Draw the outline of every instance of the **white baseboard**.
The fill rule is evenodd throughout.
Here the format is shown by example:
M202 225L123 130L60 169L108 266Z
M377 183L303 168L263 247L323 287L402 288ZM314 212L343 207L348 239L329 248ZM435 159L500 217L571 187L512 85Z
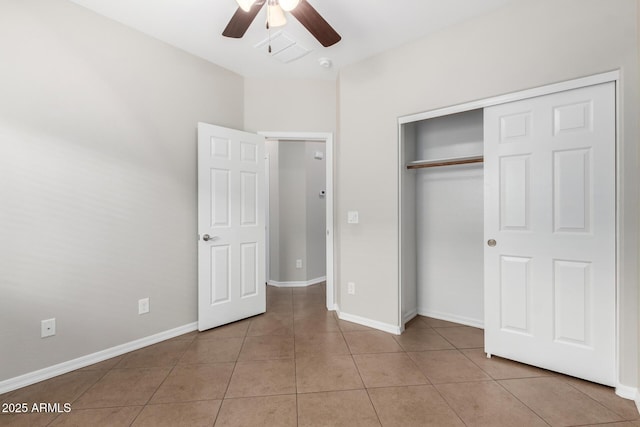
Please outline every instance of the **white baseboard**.
M403 326L418 315L418 311L419 310L415 309L404 314L402 319L403 325Z
M638 393L638 389L634 387L626 386L621 384L617 384L615 387L615 394L619 396L620 397L631 400L635 400L637 402Z
M419 307L417 311L419 315L430 317L441 320L457 323L478 328L484 329L484 323L483 319L477 319L461 316L427 310L420 308Z
M306 281L290 281L282 282L270 280L267 281L267 284L272 286L279 287L304 287L314 285L326 281L326 276L316 278Z
M150 345L190 332L197 330L197 321L186 325L165 331L87 355L35 371L12 378L6 380L0 381L0 394L11 391L79 369Z
M341 312L337 304L336 303L335 308L339 318L343 320L369 327L393 334L400 335L402 331L399 326L377 321L359 316Z
M636 407L640 414L640 391L636 391L635 397L634 402L635 400Z

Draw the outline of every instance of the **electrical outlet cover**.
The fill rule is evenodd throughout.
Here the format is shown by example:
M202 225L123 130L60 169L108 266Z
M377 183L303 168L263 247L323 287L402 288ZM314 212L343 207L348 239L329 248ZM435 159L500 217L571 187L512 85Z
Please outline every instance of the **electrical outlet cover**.
M41 338L49 337L50 336L54 336L56 332L55 318L51 318L51 319L42 320L41 323Z

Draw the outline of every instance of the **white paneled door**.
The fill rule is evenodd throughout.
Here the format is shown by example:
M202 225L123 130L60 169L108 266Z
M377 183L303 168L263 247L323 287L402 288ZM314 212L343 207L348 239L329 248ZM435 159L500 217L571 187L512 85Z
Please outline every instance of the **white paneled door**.
M265 282L265 182L264 137L258 135L203 123L198 123L198 224L199 238L198 249L199 291L198 327L200 331L266 312Z
M484 120L485 170L485 352L612 386L616 383L616 354L615 127L615 83L606 83L486 108Z

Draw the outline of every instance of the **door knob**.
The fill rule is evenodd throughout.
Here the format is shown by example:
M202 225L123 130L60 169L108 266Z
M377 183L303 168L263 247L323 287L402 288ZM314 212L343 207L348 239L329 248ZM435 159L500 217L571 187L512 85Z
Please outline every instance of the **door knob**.
M496 240L492 239L489 239L487 242L488 246L491 247L495 247L497 243Z
M217 236L211 236L208 234L204 234L202 238L204 241L208 241L212 240L212 241L217 239Z

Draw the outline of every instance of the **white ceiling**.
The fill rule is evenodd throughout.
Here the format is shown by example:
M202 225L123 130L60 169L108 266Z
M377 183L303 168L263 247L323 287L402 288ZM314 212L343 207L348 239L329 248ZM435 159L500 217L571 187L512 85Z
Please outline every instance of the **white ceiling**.
M75 3L209 61L248 77L269 77L335 79L339 68L380 52L406 43L516 0L308 0L311 4L332 26L343 37L340 42L328 48L322 47L291 14L287 14L287 25L272 31L272 35L282 29L298 43L312 51L305 56L286 65L268 56L265 48L257 49L253 47L269 36L264 24L266 17L266 7L262 10L242 39L226 38L220 35L237 8L236 0L69 0ZM331 58L333 68L327 69L320 66L317 61L323 57Z

